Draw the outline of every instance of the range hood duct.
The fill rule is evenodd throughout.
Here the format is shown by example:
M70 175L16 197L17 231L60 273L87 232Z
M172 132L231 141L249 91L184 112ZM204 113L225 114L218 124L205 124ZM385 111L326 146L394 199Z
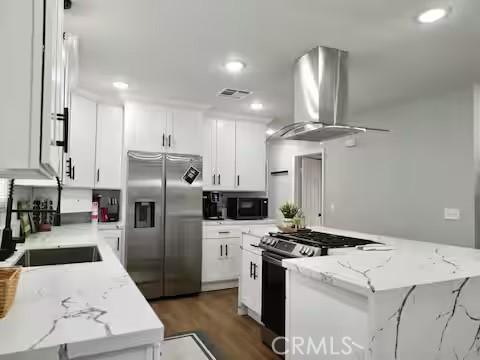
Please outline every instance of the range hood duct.
M267 140L299 140L321 142L368 131L389 131L381 129L352 126L343 123L347 113L348 97L348 52L332 48L319 46L313 49L298 59L296 63L294 76L295 82L294 94L295 98L294 104L295 122L282 128L270 136Z

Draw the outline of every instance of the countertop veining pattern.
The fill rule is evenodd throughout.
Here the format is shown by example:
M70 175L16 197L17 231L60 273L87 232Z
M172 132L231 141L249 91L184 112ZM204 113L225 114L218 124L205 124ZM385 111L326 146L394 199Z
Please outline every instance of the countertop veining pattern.
M109 247L103 242L96 226L88 224L84 225L69 225L56 228L50 233L39 233L29 238L23 248L42 248L76 246L97 244L104 261L99 262L24 268L21 275L16 298L13 306L6 318L0 321L0 355L32 350L56 347L60 351L62 345L68 344L68 351L77 355L88 355L90 341L94 341L98 349L104 343L106 349L134 345L138 346L162 341L163 335L163 325ZM121 335L132 336L132 343L127 342L115 344L115 338ZM5 266L10 264L22 254L21 248L16 255L0 266Z

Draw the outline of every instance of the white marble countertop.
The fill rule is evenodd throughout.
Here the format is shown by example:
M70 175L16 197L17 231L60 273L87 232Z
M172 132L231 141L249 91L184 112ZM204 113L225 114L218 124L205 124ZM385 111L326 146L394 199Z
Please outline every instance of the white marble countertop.
M334 250L330 256L291 259L283 260L283 266L290 270L297 271L309 277L340 286L346 287L364 294L371 294L376 292L401 288L480 276L480 250L432 243L408 240L322 227L318 227L313 230L367 239L386 244L392 250L382 251L364 251L356 249Z
M90 354L117 350L161 342L163 338L164 327L110 248L101 238L101 233L95 225L68 225L56 228L51 233L41 233L31 236L14 256L0 266L8 266L21 256L24 248L39 248L62 247L97 244L104 261L99 262L24 268L21 275L15 301L10 311L4 319L0 320L0 356L13 353L51 348L59 349L67 343L69 356L85 356Z

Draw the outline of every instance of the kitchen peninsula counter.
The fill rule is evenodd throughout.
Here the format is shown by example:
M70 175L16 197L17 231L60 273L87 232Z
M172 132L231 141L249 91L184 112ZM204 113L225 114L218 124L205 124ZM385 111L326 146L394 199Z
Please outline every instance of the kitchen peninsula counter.
M283 260L282 264L287 271L287 320L286 333L287 339L313 337L320 342L324 336L333 340L340 354L334 358L380 360L401 359L416 360L479 359L480 339L480 250L366 234L322 227L313 230L372 240L386 245L382 251L364 251L356 249L338 250L332 256ZM286 355L286 359L331 359L331 351L324 354L299 355L292 352ZM350 339L349 348L341 346L346 336Z

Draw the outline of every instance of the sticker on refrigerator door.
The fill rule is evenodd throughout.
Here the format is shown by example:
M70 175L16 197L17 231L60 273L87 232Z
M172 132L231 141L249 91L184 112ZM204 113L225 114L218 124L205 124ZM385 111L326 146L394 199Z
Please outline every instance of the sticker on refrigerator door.
M190 166L185 173L182 178L183 178L183 180L190 184L192 184L197 178L200 173L200 171L194 167L192 166Z

